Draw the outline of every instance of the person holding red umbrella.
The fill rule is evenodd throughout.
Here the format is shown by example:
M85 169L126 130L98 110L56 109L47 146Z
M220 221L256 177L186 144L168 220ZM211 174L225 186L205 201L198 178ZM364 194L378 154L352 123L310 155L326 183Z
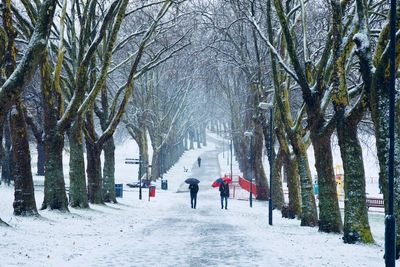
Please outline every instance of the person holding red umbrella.
M229 196L229 187L228 182L227 180L223 180L223 181L219 187L220 194L221 198L221 209L224 209L224 201L225 203L225 209L227 209L228 200Z

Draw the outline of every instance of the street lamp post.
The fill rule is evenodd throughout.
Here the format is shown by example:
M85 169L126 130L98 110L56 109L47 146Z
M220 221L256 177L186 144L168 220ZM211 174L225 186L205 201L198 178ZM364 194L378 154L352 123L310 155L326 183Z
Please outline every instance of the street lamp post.
M232 167L233 153L233 141L231 136L230 145L230 177L232 181L233 179L232 175L233 175L232 171Z
M251 208L252 206L252 190L253 172L254 163L253 165L254 158L253 153L253 132L251 131L247 131L243 134L245 134L245 136L250 138L250 147L249 151L250 157L249 156L250 162L250 183L249 198L249 202Z
M142 197L142 172L141 174L142 166L142 156L139 156L139 198L141 201Z
M160 176L162 182L163 179L163 153L162 148L162 144L161 142L160 153L159 168Z
M230 164L230 177L233 182L233 172L232 168L233 160L233 119L231 122L231 132L230 149L230 159L231 157Z
M389 149L388 172L388 212L385 218L385 263L386 267L394 267L396 258L396 223L394 213L394 196L393 192L394 182L394 141L395 105L395 90L396 68L395 64L396 58L396 0L391 0L390 21L390 69L389 92Z
M274 162L273 156L273 152L272 154L273 148L273 110L271 106L270 111L270 121L269 146L269 158L270 170L270 174L269 185L270 183L269 190L269 225L272 225L273 223L273 210L272 191L273 169L273 160Z
M269 103L262 102L259 104L259 108L264 110L268 110L270 111L269 116L270 114L269 122L270 120L269 138L268 151L268 156L270 168L269 189L269 225L273 225L273 211L272 190L273 170L274 159L273 158L273 131L274 127L273 122L273 104Z
M228 140L227 145L227 165L229 165L230 156L229 152L230 154L229 145L230 147L230 143ZM228 137L228 135L225 136Z

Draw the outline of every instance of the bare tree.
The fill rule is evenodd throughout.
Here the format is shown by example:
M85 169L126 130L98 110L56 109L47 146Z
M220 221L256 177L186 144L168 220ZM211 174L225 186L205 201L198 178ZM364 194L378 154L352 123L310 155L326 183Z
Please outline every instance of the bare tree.
M26 50L22 58L17 66L15 64L16 60L15 33L12 20L11 1L2 1L3 13L3 23L7 37L7 49L4 59L6 63L5 68L5 74L7 78L0 88L0 96L1 102L0 115L1 129L3 129L3 124L7 111L14 103L16 107L12 112L11 127L13 131L12 137L13 151L13 158L15 165L13 172L15 187L14 213L17 215L36 215L37 211L34 197L33 182L30 163L30 157L29 146L27 136L27 130L21 98L22 91L33 75L42 54L42 50L46 45L56 6L56 1L44 1L39 9L34 30Z

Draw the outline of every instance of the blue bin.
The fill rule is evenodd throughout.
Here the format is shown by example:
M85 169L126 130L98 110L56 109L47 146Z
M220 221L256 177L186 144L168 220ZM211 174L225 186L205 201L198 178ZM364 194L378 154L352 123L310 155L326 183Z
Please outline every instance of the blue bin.
M314 185L314 194L317 195L319 194L319 190L318 185L316 182Z
M164 190L168 190L168 181L166 180L161 180L161 189Z
M123 184L115 184L115 193L116 197L122 198L123 196Z

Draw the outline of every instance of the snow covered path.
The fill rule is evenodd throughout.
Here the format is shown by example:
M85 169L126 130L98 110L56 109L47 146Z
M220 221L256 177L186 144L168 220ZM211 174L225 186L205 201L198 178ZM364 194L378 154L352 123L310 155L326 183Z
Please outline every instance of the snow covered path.
M165 266L236 266L240 263L263 257L255 247L250 236L246 236L246 226L235 224L230 210L220 210L219 191L210 187L213 180L219 176L218 153L214 151L202 155L202 164L200 168L194 163L191 176L198 178L201 182L197 205L197 209L190 209L189 194L187 190L188 185L183 183L179 188L179 193L170 193L170 201L166 200L166 205L157 211L157 218L149 221L149 225L140 231L138 243L147 245L138 247L135 251L136 258L134 262L140 266L148 264L156 267L158 262ZM126 252L132 249L125 248ZM256 264L252 266L263 266Z
M12 188L0 185L2 205L0 207L0 217L14 227L0 229L0 267L7 266L244 266L341 266L363 266L374 267L383 266L383 245L344 245L340 235L319 233L316 228L299 227L299 221L282 219L278 211L274 211L274 225L269 227L267 203L255 201L250 209L248 201L229 200L228 210L221 210L218 190L210 187L211 182L220 174L217 156L220 149L211 144L206 149L189 152L168 172L170 190L164 191L157 188L156 197L148 201L145 190L143 201L138 200L138 193L136 189L125 190L119 204L92 205L90 210L71 209L70 215L53 211L41 211L41 218L20 218L12 216ZM190 199L186 184L182 184L187 177L198 177L201 181L197 209L190 209ZM42 188L38 187L36 193L37 203L41 203L43 197ZM196 159L199 153L202 158L202 166L198 169ZM378 215L379 225L383 227L383 215ZM183 166L191 166L188 173L183 172Z

